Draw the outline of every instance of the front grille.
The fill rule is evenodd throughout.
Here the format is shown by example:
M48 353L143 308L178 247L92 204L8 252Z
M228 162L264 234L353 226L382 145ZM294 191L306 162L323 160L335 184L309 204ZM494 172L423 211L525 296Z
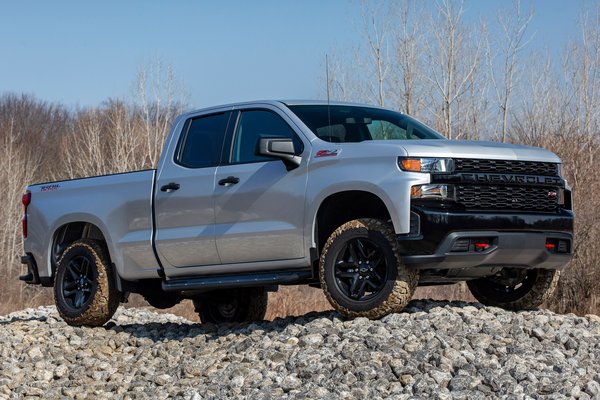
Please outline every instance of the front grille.
M503 173L546 176L558 176L558 164L545 162L520 161L514 160L497 160L475 159L455 159L455 172L460 173Z
M456 185L456 201L461 204L468 210L520 211L547 212L557 212L558 208L558 189L549 187L526 187L504 186Z

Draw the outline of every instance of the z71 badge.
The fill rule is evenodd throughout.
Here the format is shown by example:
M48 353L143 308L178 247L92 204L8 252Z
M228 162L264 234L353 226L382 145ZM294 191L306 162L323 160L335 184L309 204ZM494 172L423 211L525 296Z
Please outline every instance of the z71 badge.
M320 150L316 153L315 157L328 157L337 156L339 153L339 149L328 149L324 150Z

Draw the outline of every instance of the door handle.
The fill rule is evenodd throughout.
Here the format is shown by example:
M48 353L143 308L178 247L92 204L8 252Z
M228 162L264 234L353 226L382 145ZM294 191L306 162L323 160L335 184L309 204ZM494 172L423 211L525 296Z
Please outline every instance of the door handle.
M181 186L177 183L171 182L167 184L162 186L160 189L162 192L166 192L169 193L178 190L180 187Z
M237 177L231 176L227 177L227 178L219 180L218 183L219 185L228 187L229 186L239 183L240 179Z

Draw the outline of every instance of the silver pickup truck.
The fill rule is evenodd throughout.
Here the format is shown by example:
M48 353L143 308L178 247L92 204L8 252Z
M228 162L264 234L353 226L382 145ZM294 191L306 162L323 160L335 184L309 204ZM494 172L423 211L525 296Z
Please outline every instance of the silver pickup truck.
M260 320L265 316L268 293L281 285L306 284L322 288L333 307L344 315L377 318L405 307L418 285L438 285L466 281L471 292L482 303L515 310L538 307L554 291L561 271L573 256L571 191L561 174L561 161L554 153L538 148L489 142L449 140L407 115L381 108L338 103L261 101L209 108L180 116L173 125L157 169L31 185L23 197L24 262L29 272L20 278L27 283L53 287L57 308L66 322L73 325L103 325L130 293L140 293L153 307L168 308L187 298L192 299L202 322L245 321Z

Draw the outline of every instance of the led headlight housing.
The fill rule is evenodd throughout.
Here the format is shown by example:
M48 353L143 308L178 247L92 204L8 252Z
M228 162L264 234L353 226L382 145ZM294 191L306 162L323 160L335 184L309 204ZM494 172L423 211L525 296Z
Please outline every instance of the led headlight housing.
M398 157L398 164L401 169L405 171L429 173L450 173L454 171L454 160L445 158L424 158L402 157Z

